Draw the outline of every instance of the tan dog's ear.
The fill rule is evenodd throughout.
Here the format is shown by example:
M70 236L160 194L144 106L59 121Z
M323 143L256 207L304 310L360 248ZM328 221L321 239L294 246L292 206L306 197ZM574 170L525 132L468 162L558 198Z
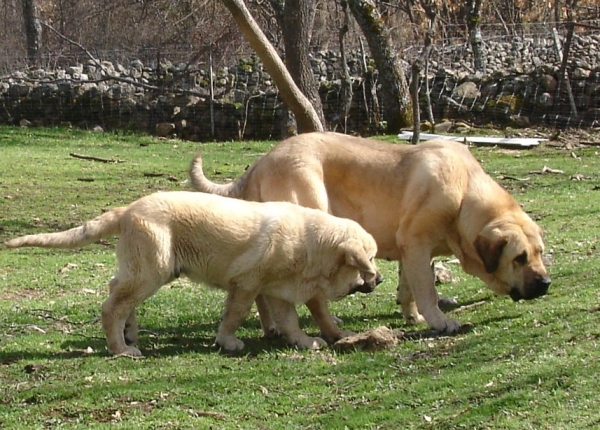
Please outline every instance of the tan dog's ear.
M353 240L350 240L345 242L342 246L345 256L345 263L350 266L358 268L361 272L370 274L374 276L378 273L373 262L369 258L366 253L363 246L357 241Z
M539 234L542 239L545 237L545 230L542 228L538 226Z
M492 240L480 234L473 243L474 247L483 263L487 273L493 273L498 267L501 255L505 246L508 242L508 239L504 237L500 237L494 240Z

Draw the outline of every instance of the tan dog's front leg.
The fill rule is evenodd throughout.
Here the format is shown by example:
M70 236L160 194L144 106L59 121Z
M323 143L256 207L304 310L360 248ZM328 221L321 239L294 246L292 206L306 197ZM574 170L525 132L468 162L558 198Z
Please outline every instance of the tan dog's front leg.
M445 316L438 306L438 296L435 286L435 282L434 275L431 269L430 264L431 259L429 253L419 251L419 246L409 248L412 252L406 252L402 259L403 274L405 276L418 310L430 327L438 331L448 333L453 333L458 331L460 327L460 323Z
M268 339L277 337L280 333L274 320L270 310L267 298L262 295L258 295L255 300L260 319L263 332L263 337Z
M321 336L329 343L333 343L342 338L354 335L355 333L345 330L341 330L336 323L335 319L331 314L328 307L326 299L320 294L318 294L305 303L310 311L314 320L321 330Z
M402 265L399 261L398 266L398 275L399 279L397 289L396 303L401 305L403 315L407 324L414 325L424 323L426 322L424 317L419 312L415 301L411 291L405 274L402 269Z
M299 325L297 312L293 304L283 300L272 297L268 297L268 301L271 312L275 320L278 329L289 344L294 345L301 349L318 349L328 344L320 337L310 337L302 331Z

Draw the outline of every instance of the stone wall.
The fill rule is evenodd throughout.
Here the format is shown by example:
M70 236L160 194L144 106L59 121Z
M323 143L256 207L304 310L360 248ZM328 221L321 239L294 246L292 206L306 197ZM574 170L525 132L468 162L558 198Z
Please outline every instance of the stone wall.
M127 67L106 61L98 62L92 60L60 70L28 70L0 78L0 123L11 124L57 125L66 124L84 128L123 129L170 135L196 141L279 138L286 123L277 89L257 58L251 57L239 61L236 65L215 71L213 79L214 97L210 98L210 77L206 70L183 64L172 64L166 61L158 65L146 65L134 60ZM600 62L599 35L575 38L568 70L577 116L571 112L566 84L559 85L559 64L553 43L546 39L515 38L509 42L487 42L488 70L484 75L472 72L469 45L436 48L432 58L428 82L433 111L438 122L442 118L466 120L481 124L524 126L532 124L573 125L594 125L600 116ZM386 119L385 113L377 110L386 96L385 89L377 86L377 74L369 60L365 74L361 53L352 53L348 62L353 79L354 95L349 117L344 120L341 108L340 56L332 51L312 54L311 63L318 81L329 128L350 133L373 134L381 131ZM425 86L421 85L421 100L426 95Z

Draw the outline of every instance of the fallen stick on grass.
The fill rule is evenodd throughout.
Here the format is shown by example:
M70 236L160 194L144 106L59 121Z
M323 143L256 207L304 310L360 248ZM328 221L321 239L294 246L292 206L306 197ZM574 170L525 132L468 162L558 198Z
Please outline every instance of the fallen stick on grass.
M100 162L107 163L122 163L126 162L124 160L116 159L110 159L98 157L90 156L74 153L70 153L69 155L75 158L87 160Z
M475 302L467 305L463 305L448 312L451 313L455 313L470 309L476 307L480 306L486 303L487 302L483 300L481 301Z
M166 173L144 173L144 176L147 177L163 177L170 181L174 182L178 182L179 180L174 176L170 174Z

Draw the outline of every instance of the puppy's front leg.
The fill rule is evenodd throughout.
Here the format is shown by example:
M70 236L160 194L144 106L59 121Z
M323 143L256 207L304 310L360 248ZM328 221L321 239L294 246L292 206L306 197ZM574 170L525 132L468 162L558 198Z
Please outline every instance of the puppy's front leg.
M328 344L320 337L311 337L305 334L301 329L299 325L297 312L293 304L283 300L272 297L268 297L269 307L279 330L289 344L294 345L301 349L318 349Z
M234 287L228 293L225 304L221 322L219 326L216 338L216 344L228 352L234 352L244 349L244 343L234 335L236 331L244 320L246 319L250 312L253 301L255 300L256 294L243 290L237 289Z
M342 330L336 325L334 317L330 313L326 299L319 292L314 297L307 301L306 304L319 328L324 339L329 343L333 343L341 338L351 336L356 334L350 331Z

